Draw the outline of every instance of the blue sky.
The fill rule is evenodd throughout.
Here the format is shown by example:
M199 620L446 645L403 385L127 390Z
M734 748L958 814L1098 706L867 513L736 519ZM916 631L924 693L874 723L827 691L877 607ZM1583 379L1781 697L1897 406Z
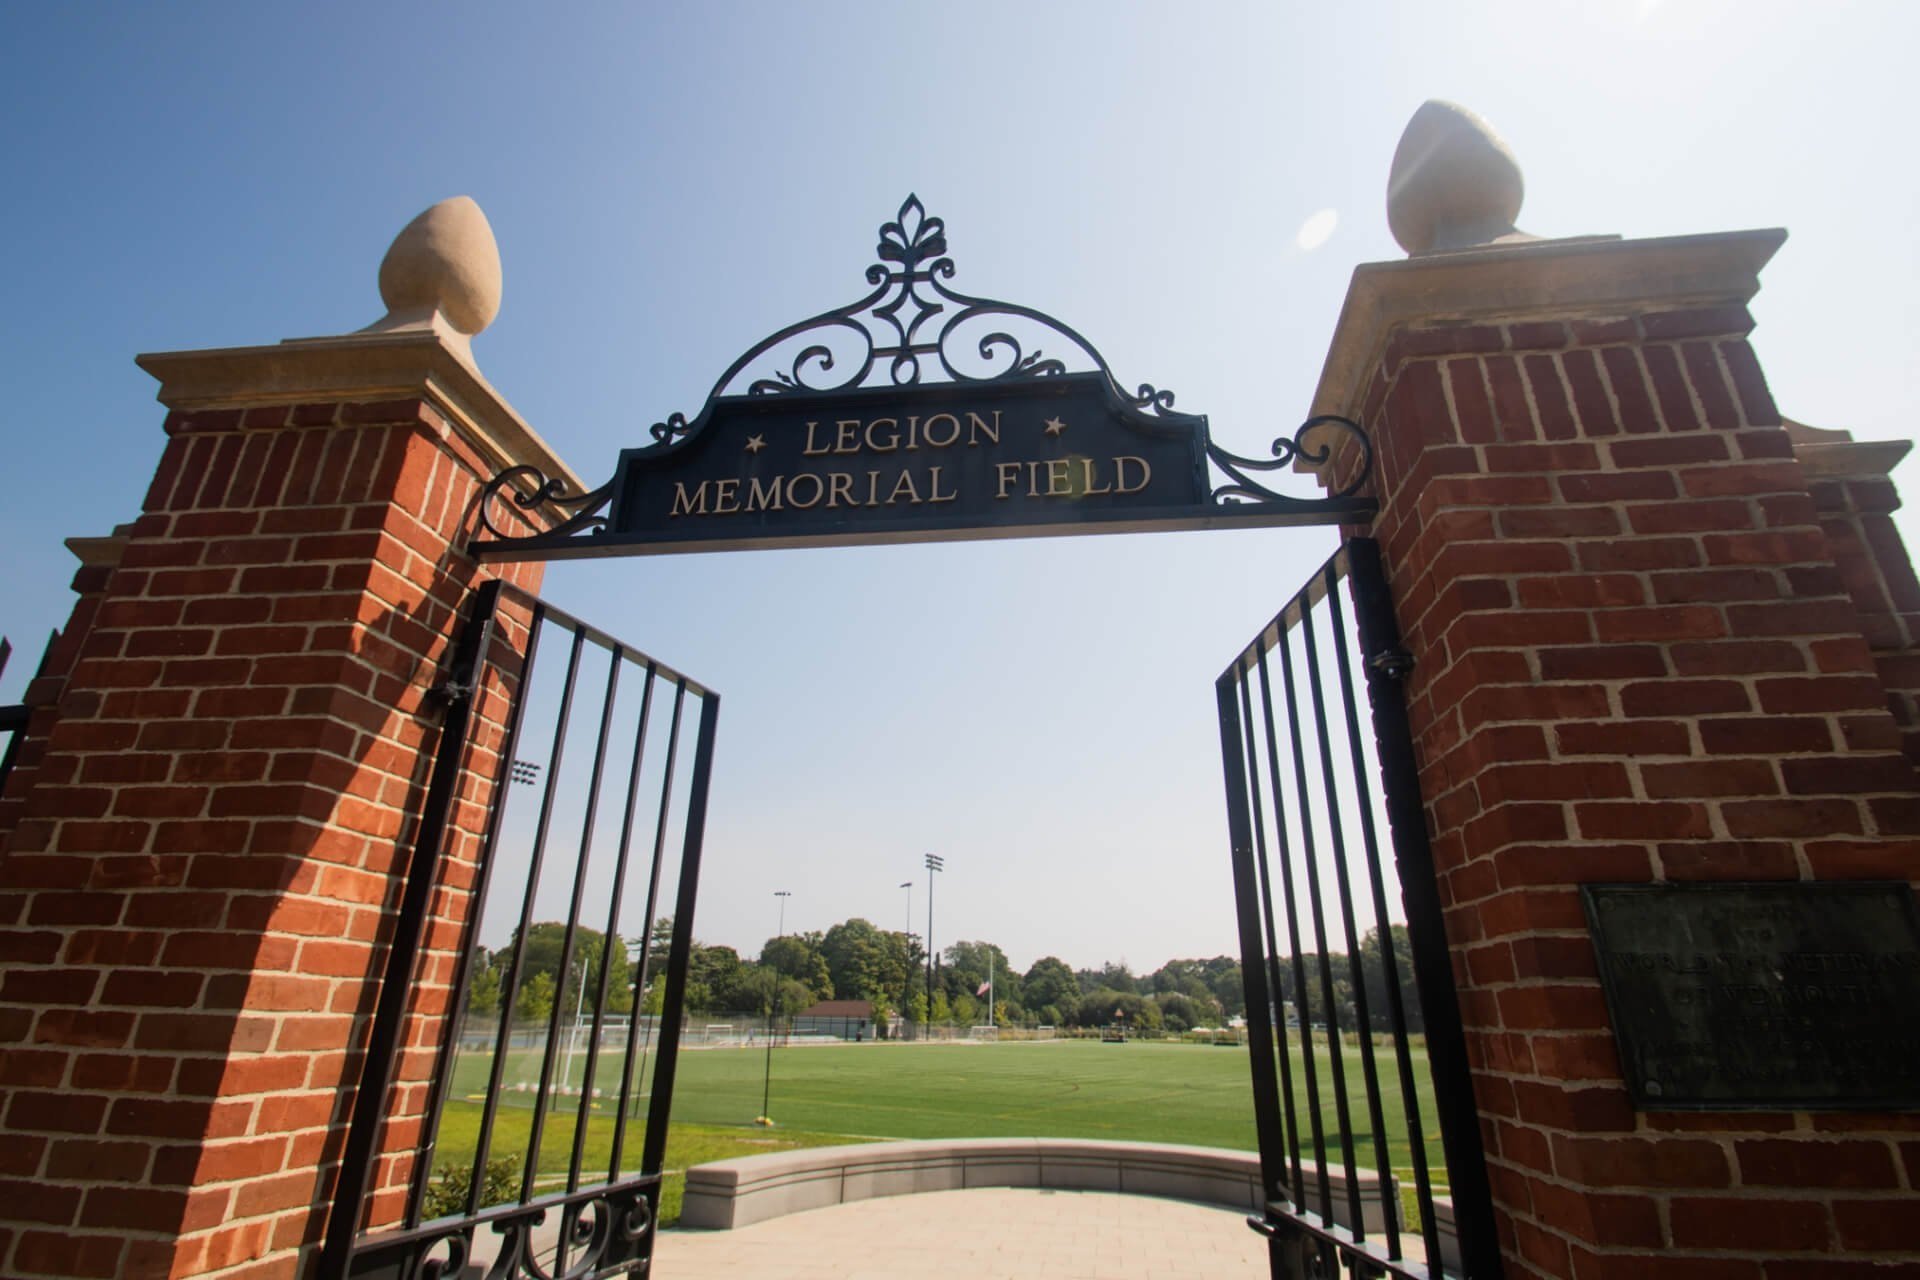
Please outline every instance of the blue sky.
M1384 225L1385 175L1401 126L1425 97L1459 100L1502 130L1528 176L1521 226L1539 234L1661 235L1780 225L1792 236L1763 278L1755 341L1786 414L1874 439L1913 432L1917 199L1910 61L1920 9L1907 4L1536 2L1467 5L326 5L19 6L0 12L0 239L7 247L0 359L14 469L0 517L12 662L0 698L17 696L46 631L65 622L72 562L58 541L133 517L161 445L159 408L133 354L343 332L378 318L375 267L393 233L432 201L470 193L491 217L506 267L505 305L474 351L484 373L591 483L666 413L696 411L714 377L763 334L861 294L877 228L912 190L945 222L960 289L1039 306L1084 332L1123 380L1173 388L1227 446L1250 454L1303 417L1353 265L1400 256ZM1232 951L1232 913L1210 680L1331 546L1324 533L1273 531L634 559L553 568L548 595L726 694L700 935L751 950L774 928L774 888L792 890L787 926L813 929L857 913L893 926L926 849L946 855L937 938L991 937L1023 964L1052 951L1079 965ZM1325 241L1306 249L1297 233L1324 209L1337 218Z

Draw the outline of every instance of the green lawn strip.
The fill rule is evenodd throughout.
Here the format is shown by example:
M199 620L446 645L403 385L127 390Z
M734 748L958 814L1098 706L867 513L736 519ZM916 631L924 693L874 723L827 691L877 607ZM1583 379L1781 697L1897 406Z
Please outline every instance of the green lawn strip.
M767 1056L762 1048L689 1050L681 1054L667 1164L673 1168L750 1152L878 1138L1053 1137L1165 1142L1248 1150L1256 1146L1247 1053L1178 1043L1064 1041L978 1045L876 1044L782 1048L773 1052L770 1111L779 1129L753 1129L766 1086ZM486 1087L487 1056L462 1056L443 1127L438 1161L470 1158L480 1108L473 1096ZM1383 1118L1389 1138L1389 1162L1407 1183L1411 1156L1396 1076L1384 1051L1381 1058ZM1357 1165L1377 1163L1363 1091L1359 1049L1342 1049ZM542 1145L542 1171L564 1173L569 1161L579 1099L562 1097L561 1110L550 1113ZM493 1154L523 1156L531 1115L520 1092L503 1090ZM608 1166L614 1090L594 1103L582 1165L588 1182ZM1429 1162L1436 1185L1446 1180L1423 1051L1416 1047L1415 1067ZM1330 1166L1342 1163L1325 1042L1315 1046L1322 1120ZM739 1142L722 1154L685 1156L675 1144L698 1132ZM518 1049L509 1058L504 1080L538 1079L540 1054ZM634 1099L622 1164L637 1164L645 1098ZM1296 1050L1292 1066L1299 1115L1306 1117L1303 1064ZM618 1058L604 1055L596 1079L618 1079ZM567 1082L580 1084L586 1055L577 1053ZM1310 1127L1300 1135L1303 1158L1312 1159Z
M758 1128L748 1129L674 1122L669 1128L661 1201L660 1225L669 1226L679 1219L687 1168L715 1161L786 1150L867 1142L871 1139L844 1134ZM443 1117L435 1164L436 1170L471 1167L481 1108L476 1103L450 1103ZM569 1119L562 1134L551 1129L543 1136L541 1170L536 1180L537 1191L559 1190L571 1157L572 1127ZM523 1159L530 1132L531 1112L501 1109L497 1120L491 1158L512 1157L517 1164ZM601 1180L611 1158L612 1118L595 1116L590 1123L583 1161L582 1184L589 1185ZM621 1162L629 1174L638 1166L640 1126L630 1124ZM549 1126L561 1117L550 1117Z

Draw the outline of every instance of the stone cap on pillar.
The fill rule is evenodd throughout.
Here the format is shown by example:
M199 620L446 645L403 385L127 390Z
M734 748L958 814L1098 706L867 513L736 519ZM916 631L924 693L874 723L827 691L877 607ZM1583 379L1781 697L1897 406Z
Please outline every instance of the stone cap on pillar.
M389 313L363 331L343 335L286 340L276 345L141 354L135 362L161 382L158 400L173 410L231 409L320 402L365 402L420 397L428 399L496 471L527 464L578 493L588 487L481 374L473 361L469 339L487 326L498 312L502 272L492 230L476 202L462 195L431 206L400 232L381 263L378 286Z
M1912 440L1856 441L1850 431L1815 427L1790 419L1783 419L1783 425L1805 474L1811 477L1844 479L1887 476L1912 450Z
M1617 317L1646 311L1745 304L1759 289L1759 272L1784 242L1787 232L1777 228L1631 240L1546 240L1416 256L1402 261L1367 263L1356 267L1312 403L1311 414L1357 415L1393 331L1411 324Z

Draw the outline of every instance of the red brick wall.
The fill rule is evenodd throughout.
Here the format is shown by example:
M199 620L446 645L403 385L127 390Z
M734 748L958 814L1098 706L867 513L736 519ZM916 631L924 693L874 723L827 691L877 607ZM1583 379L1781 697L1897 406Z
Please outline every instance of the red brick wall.
M467 592L484 574L454 548L487 467L429 401L406 400L170 414L163 459L118 565L80 605L68 634L79 648L34 774L18 774L5 802L18 808L0 868L0 1274L12 1276L294 1275L301 1245L317 1239L346 1115L383 939L439 715L427 698ZM486 784L474 778L463 796L458 856L443 887L415 1047L433 1043L460 922ZM483 751L496 751L505 690L496 676L481 707ZM406 1089L397 1112L418 1115L422 1088ZM416 1048L406 1073L418 1080L431 1057ZM538 566L517 566L514 580L536 586Z
M1847 454L1868 455L1874 447L1842 443L1813 446L1822 455L1822 474L1808 485L1842 579L1860 615L1863 633L1870 646L1909 759L1920 765L1920 583L1891 516L1901 503L1890 479L1867 468L1856 473L1846 469Z
M1635 1113L1624 1088L1577 889L1582 881L1920 877L1920 800L1853 598L1748 342L1748 314L1736 307L1555 321L1415 327L1397 333L1373 379L1364 414L1377 440L1377 525L1402 626L1418 664L1407 688L1506 1254L1512 1275L1773 1278L1836 1275L1920 1254L1920 1117L1831 1113Z

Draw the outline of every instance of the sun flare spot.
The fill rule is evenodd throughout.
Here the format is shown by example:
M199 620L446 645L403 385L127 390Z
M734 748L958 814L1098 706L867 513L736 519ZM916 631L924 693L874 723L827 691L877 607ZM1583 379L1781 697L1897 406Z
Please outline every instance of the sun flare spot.
M1335 209L1327 208L1313 213L1302 223L1295 236L1295 244L1302 252L1312 252L1325 244L1338 226L1338 214Z

